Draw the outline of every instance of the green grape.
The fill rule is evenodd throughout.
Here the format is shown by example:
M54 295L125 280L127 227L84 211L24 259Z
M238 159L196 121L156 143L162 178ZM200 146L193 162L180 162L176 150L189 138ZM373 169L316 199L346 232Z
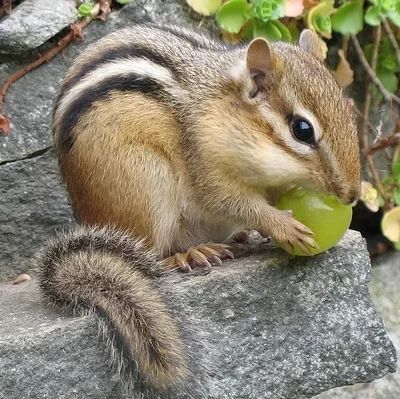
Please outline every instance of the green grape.
M347 230L350 224L352 216L352 207L349 205L345 205L335 196L319 193L296 187L283 194L275 206L281 210L292 210L294 218L302 223L313 231L314 235L314 239L320 248L315 249L311 249L311 255L315 255L331 248L341 239ZM300 256L307 256L310 254L304 254L299 248L295 248L290 254Z

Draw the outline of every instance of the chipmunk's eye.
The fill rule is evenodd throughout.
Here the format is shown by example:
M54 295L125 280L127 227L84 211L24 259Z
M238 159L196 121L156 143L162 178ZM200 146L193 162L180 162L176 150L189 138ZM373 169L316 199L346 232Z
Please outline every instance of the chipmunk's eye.
M257 86L253 88L249 94L249 97L252 99L256 97L260 92L260 90Z
M309 121L304 118L299 117L295 116L292 121L291 124L292 133L295 138L300 141L310 145L314 145L316 144L315 140L314 129L312 125Z

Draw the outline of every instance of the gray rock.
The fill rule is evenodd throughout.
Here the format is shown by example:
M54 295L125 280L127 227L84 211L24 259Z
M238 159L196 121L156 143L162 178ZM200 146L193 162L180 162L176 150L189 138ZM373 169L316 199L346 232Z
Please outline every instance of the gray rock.
M99 21L93 21L85 30L85 37L83 41L77 41L71 45L64 51L62 56L58 55L50 62L31 72L15 83L10 89L7 95L4 110L5 114L12 120L12 130L8 136L0 136L0 163L20 158L37 151L51 144L51 115L53 101L57 93L60 82L74 59L81 52L91 43L99 39L110 32L137 23L148 21L163 23L174 23L180 26L193 27L196 23L192 18L185 0L136 0L110 16L106 23ZM11 73L20 68L23 64L13 63L0 65L0 80L4 79ZM207 26L210 31L215 29L210 21L202 25L203 31Z
M161 279L158 284L183 330L188 351L193 357L193 372L203 383L196 387L192 398L300 399L310 397L332 387L373 380L395 370L396 364L395 350L384 330L381 320L370 300L367 284L371 276L370 265L364 242L358 233L350 232L338 246L322 255L311 258L291 258L280 251L267 246L261 254L229 262L207 275L190 275L178 274ZM117 377L109 370L104 344L96 341L97 330L93 316L77 317L60 317L60 313L43 305L34 281L17 286L6 284L0 285L0 318L3 322L0 334L0 393L7 399L85 398L118 399L125 397ZM155 394L141 394L139 387L134 394L126 397L155 398ZM186 397L172 392L171 398Z
M9 163L0 167L0 279L12 277L21 272L28 272L32 266L31 258L41 243L52 235L55 229L72 222L72 214L67 202L67 196L59 182L57 163L52 153L48 152L44 155L29 159Z
M372 280L369 286L372 298L379 312L382 316L390 337L394 344L399 354L400 351L400 254L397 252L387 254L378 259L372 270L373 273ZM397 359L397 371L373 382L340 388L336 388L316 396L315 399L364 399L368 398L375 399L396 399L400 398L400 358Z
M44 43L63 29L78 19L76 4L74 0L26 0L14 9L10 15L1 20L0 25L0 53L19 53L31 50L36 48Z

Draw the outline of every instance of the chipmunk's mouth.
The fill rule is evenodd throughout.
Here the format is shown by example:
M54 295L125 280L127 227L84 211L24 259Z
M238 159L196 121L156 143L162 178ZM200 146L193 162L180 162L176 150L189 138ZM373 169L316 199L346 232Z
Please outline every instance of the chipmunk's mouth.
M304 188L305 187L309 189L320 191L336 196L343 204L348 205L355 206L359 200L360 194L360 190L352 188L349 188L343 185L339 184L332 180L328 182L324 179L317 175L312 175L312 179L310 179L302 184Z
M348 205L355 206L359 200L360 194L358 190L352 189L347 189L339 186L335 186L333 190L331 190L332 194L336 195L340 200L340 201L346 205Z

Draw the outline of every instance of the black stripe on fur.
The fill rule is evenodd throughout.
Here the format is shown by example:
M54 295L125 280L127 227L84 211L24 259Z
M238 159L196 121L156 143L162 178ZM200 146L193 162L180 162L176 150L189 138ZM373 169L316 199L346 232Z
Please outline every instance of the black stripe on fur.
M139 58L148 60L171 71L171 72L177 79L179 76L179 72L176 67L174 60L149 48L143 48L126 45L115 48L111 48L99 55L82 66L78 72L68 80L63 83L59 96L59 99L78 82L91 72L108 62L116 61L121 59L134 58Z
M67 151L72 147L73 143L72 131L79 120L91 107L96 101L106 99L110 93L114 91L125 92L139 92L160 100L164 100L168 96L163 89L163 87L160 83L153 79L135 74L130 74L123 76L113 76L102 81L98 84L82 91L78 97L72 102L62 115L59 128L62 147Z

